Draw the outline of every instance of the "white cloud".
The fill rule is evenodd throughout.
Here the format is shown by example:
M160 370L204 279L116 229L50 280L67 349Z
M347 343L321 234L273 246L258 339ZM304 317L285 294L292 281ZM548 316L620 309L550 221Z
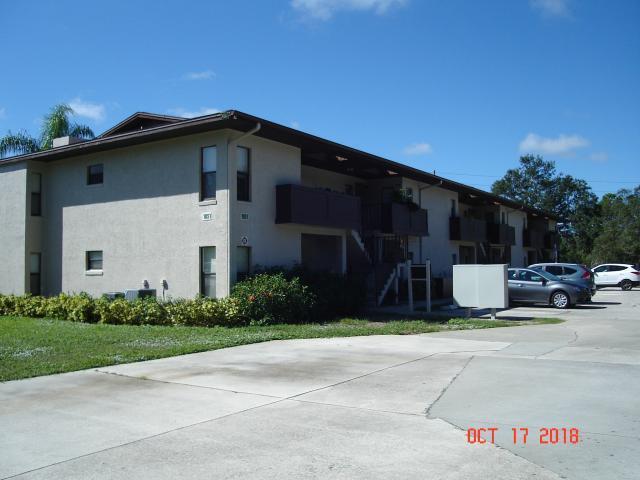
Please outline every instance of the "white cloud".
M423 142L415 143L405 147L403 151L405 155L417 156L422 155L426 155L431 154L433 150L430 144Z
M537 153L555 155L569 155L573 154L575 150L589 146L589 141L580 135L566 135L562 134L555 138L546 138L530 132L520 143L519 148L521 152Z
M198 110L187 110L183 108L179 107L178 108L170 109L169 108L168 113L178 116L186 117L187 118L191 118L219 113L220 111L219 109L207 107L202 107Z
M70 101L69 105L74 111L75 115L88 118L96 121L100 121L104 119L105 115L105 106L101 104L97 104L85 101L78 97Z
M570 17L569 0L530 0L530 7L538 11L545 16L550 17Z
M215 72L214 72L210 70L206 70L204 71L196 72L192 72L186 73L183 77L184 79L189 80L208 80L213 78L216 76Z
M4 107L0 107L0 119L4 119L6 116L6 109Z
M297 121L292 121L290 124L291 128L300 130L300 123Z
M304 16L320 20L328 20L336 13L340 11L363 11L361 12L372 11L380 16L392 8L401 6L407 3L407 0L291 0L290 4L292 8L300 13Z
M595 162L599 163L603 163L608 161L609 157L607 153L608 152L594 152L589 155L589 159Z

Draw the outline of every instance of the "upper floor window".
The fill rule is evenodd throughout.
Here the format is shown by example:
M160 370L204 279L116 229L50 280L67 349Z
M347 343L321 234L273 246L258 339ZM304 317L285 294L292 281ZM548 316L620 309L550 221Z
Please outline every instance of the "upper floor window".
M86 271L95 271L103 269L103 251L86 251Z
M97 164L95 165L91 165L87 167L87 185L94 185L103 184L103 164Z
M451 199L451 203L450 210L451 208L450 214L451 218L455 218L456 216L456 201L455 199Z
M42 177L40 173L30 173L30 187L31 203L30 210L31 216L41 216L42 204L41 192L42 182Z
M214 199L216 198L216 181L217 159L217 150L215 146L203 147L201 153L201 175L200 198L201 201L205 200Z
M242 201L251 201L250 162L250 152L249 148L239 146L237 149L237 200Z
M501 223L503 224L507 224L506 212L501 212Z

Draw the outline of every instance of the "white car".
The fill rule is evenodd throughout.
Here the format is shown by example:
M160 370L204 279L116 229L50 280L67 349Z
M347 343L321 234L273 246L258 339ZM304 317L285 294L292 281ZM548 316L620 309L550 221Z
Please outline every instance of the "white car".
M599 288L609 286L618 286L622 288L622 290L630 290L635 286L640 285L640 272L634 266L627 264L603 264L593 268L595 285Z

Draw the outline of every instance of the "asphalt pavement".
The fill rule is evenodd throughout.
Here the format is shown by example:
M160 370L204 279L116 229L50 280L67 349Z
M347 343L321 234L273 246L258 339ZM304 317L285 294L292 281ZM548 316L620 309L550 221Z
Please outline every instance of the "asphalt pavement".
M635 479L640 477L640 291L600 290L593 304L561 313L544 307L521 307L499 313L504 319L554 315L566 321L561 324L449 332L411 336L385 336L277 341L164 359L9 382L0 384L0 478L47 479L221 478L454 479Z

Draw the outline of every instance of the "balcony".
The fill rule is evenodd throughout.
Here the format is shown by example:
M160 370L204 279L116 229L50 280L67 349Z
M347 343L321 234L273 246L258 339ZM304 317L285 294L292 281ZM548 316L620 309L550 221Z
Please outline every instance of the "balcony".
M527 228L523 230L523 246L538 249L544 248L545 242L545 232L537 229Z
M489 243L499 245L515 245L515 228L511 226L504 224L500 224L489 222L487 226L488 232Z
M466 217L453 217L449 219L450 235L450 240L477 242L487 242L487 221Z
M423 236L428 235L428 215L427 210L418 208L415 204L411 204L395 202L363 205L362 222L364 231L376 231L383 233L400 235Z
M361 224L361 203L359 198L354 196L320 189L291 184L276 186L276 224L298 224L348 229L359 229Z

